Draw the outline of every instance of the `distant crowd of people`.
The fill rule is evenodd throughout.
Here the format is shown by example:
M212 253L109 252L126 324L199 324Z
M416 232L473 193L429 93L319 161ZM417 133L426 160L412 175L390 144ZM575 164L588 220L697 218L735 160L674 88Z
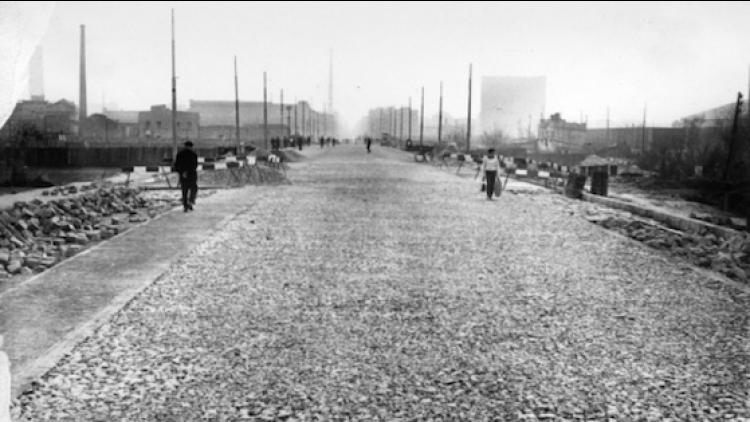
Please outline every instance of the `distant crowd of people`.
M304 146L311 146L312 142L312 137L308 136L307 137L299 136L288 136L286 137L275 137L270 140L272 150L278 150L282 148L292 148L296 147L300 150L302 150ZM323 137L321 136L318 141L321 148L325 147L334 146L341 144L341 140L331 137Z
M272 150L278 150L282 148L291 148L296 147L300 150L302 150L303 146L310 146L312 142L312 138L310 136L306 137L301 136L297 136L275 137L270 139Z

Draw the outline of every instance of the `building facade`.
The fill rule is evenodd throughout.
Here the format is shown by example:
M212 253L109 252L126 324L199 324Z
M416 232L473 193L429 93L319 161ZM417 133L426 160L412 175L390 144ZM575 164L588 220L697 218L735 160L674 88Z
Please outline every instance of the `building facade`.
M151 106L151 111L139 112L138 117L138 129L141 139L156 140L167 140L171 141L173 136L173 112L164 105ZM198 139L200 130L200 114L193 112L177 111L176 115L177 119L176 125L177 137L180 140Z
M75 104L66 100L62 100L52 103L39 99L18 102L9 118L0 130L0 142L35 142L68 141L78 133L77 110Z
M550 119L541 120L538 125L538 141L540 148L549 152L577 153L585 150L587 142L586 137L587 130L586 123L571 123L561 118L560 113L552 114Z
M332 114L324 114L316 111L305 101L285 104L268 102L265 106L263 102L256 102L240 101L239 106L239 123L240 127L264 126L264 113L270 132L273 125L273 132L280 131L279 126L287 127L285 135L322 136L325 130L327 136L332 136L335 130L335 120ZM190 100L189 111L200 114L201 130L217 127L212 133L221 132L226 127L236 127L237 121L237 105L235 101L214 101ZM255 133L253 130L246 133ZM254 142L258 139L250 139Z

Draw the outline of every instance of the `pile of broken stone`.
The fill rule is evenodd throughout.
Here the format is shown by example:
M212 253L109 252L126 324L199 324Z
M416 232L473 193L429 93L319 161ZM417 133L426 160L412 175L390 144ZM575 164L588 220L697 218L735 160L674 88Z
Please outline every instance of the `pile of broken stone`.
M29 202L16 202L12 208L0 211L0 280L18 274L31 274L41 272L78 253L95 242L110 238L127 230L134 224L142 223L180 204L173 199L146 199L140 195L142 189L111 185L107 186L81 189L87 191L81 195L53 200L46 202L36 199ZM59 189L69 194L73 189Z
M618 232L623 235L629 237L655 249L662 250L698 266L703 267L722 274L730 278L747 283L750 278L750 235L740 232L730 237L720 237L704 228L695 233L687 233L671 229L653 221L636 217L628 213L613 212L603 213L599 210L587 210L586 219L605 228Z

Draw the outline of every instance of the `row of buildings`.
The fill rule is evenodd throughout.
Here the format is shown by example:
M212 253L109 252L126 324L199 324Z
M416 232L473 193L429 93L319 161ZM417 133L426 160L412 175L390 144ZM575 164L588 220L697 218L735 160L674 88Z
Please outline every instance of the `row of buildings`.
M26 145L53 145L64 143L84 142L90 144L110 144L145 143L154 145L171 143L173 136L173 112L165 105L156 105L145 111L122 111L106 110L80 119L78 107L70 101L62 100L52 103L36 95L29 100L19 102L8 120L0 130L0 144L18 143L22 142ZM324 114L313 110L305 100L292 105L280 103L247 102L239 102L239 139L241 143L258 143L264 141L268 128L268 138L297 135L304 136L333 136L336 132L337 121L332 113ZM191 100L188 109L176 111L176 133L180 142L188 140L198 141L206 145L236 144L238 135L237 104L233 101L205 101Z

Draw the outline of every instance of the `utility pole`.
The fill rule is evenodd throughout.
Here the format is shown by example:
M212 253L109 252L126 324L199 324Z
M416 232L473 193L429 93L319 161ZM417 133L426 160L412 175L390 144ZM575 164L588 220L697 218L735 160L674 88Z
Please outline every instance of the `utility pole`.
M467 129L467 146L466 150L468 153L470 149L471 133L471 117L472 83L472 64L470 64L469 85L468 106Z
M423 143L424 121L424 87L422 87L421 92L421 101L420 122L420 147L422 147Z
M440 146L442 138L442 129L443 113L442 115L443 109L443 83L441 80L440 85L440 90L439 111L439 115L438 136L438 147Z
M298 102L296 97L295 96L294 113L294 135L297 136L298 134Z
M324 106L323 119L323 136L326 137L327 137L327 111L326 106Z
M531 139L532 139L532 115L529 115L529 119L528 134L528 138Z
M606 141L607 145L609 145L610 135L610 110L608 106L607 109L607 113L606 132Z
M268 150L268 141L269 143L268 134L268 120L267 97L267 74L264 70L264 115L263 113L264 119L264 149Z
M234 65L235 87L235 100L236 122L236 133L237 151L238 156L240 152L240 118L239 103L238 84L237 63L237 59L235 54L234 61Z
M389 135L394 136L395 134L395 111L393 108L389 107L389 130L388 128Z
M284 118L284 106L283 93L283 89L281 90L280 103L280 121L282 132L283 134Z
M291 121L291 112L292 106L290 105L288 106L287 107L287 120L288 132L288 136L291 137L292 130Z
M645 154L646 150L645 148L646 142L646 129L647 103L644 103L644 114L642 130L642 154Z
M176 60L176 52L175 29L174 9L172 9L172 122L173 154L173 160L176 159L177 151L177 130L176 126L177 122L177 93Z
M84 136L84 123L87 116L87 89L86 66L85 30L85 25L81 25L80 28L81 32L80 37L80 67L79 108L79 136L82 140Z
M404 114L403 105L400 110L400 118L399 120L400 124L400 128L399 139L402 143L403 141L403 130L404 128L403 124Z
M734 153L739 130L739 119L742 106L742 95L741 91L738 95L737 101L735 109L732 133L723 177L724 181L724 205L723 207L724 211L728 211L730 188L730 184L729 180L730 170Z
M413 121L412 112L412 99L413 98L409 97L409 111L408 115L409 119L408 124L408 140L411 140L412 136L412 119Z

